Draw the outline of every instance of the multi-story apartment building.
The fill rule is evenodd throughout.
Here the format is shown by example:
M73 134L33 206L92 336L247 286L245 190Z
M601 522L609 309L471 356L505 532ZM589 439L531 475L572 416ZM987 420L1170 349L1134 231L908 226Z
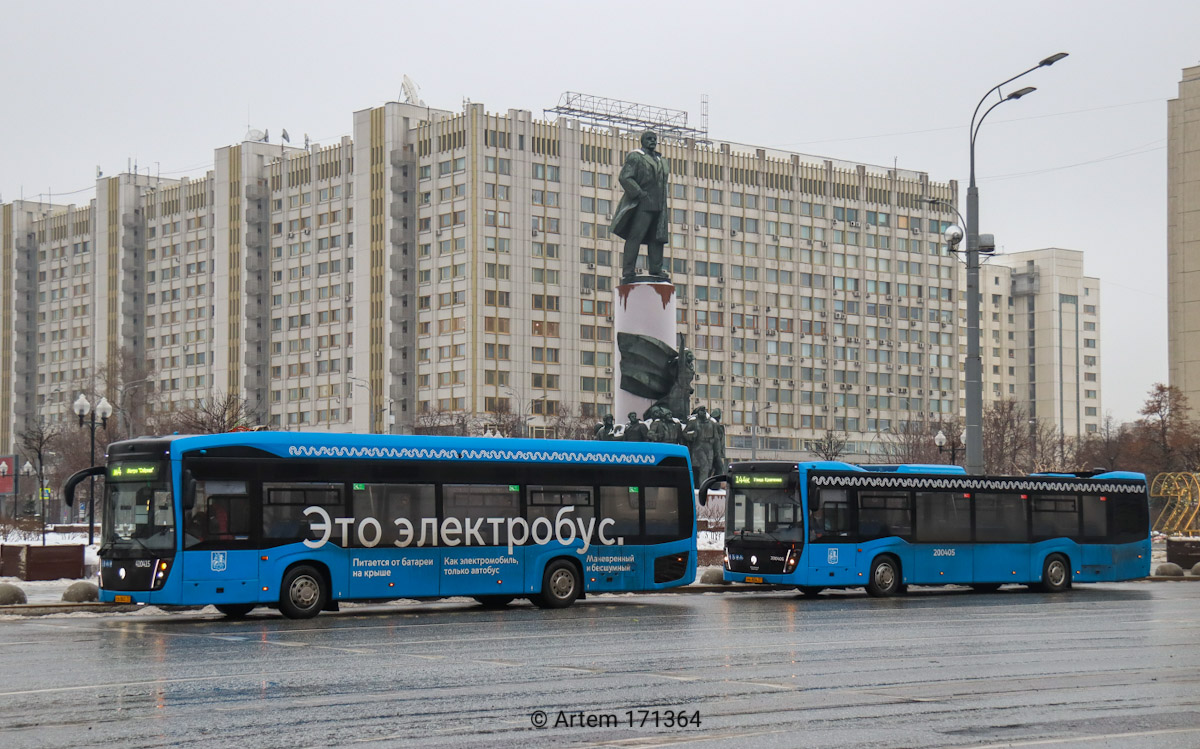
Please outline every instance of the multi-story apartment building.
M1168 256L1168 338L1169 382L1187 396L1194 412L1200 410L1200 66L1183 69L1178 98L1168 101L1168 223L1167 234Z
M478 103L454 112L392 102L353 114L353 135L334 145L299 148L253 140L217 149L214 168L198 179L165 180L136 173L98 179L95 199L87 207L11 202L1 212L5 344L0 354L0 442L11 446L21 425L40 414L68 418L70 402L81 389L124 401L151 387L164 407L180 407L219 392L240 395L270 428L407 432L429 413L486 415L508 409L528 418L533 434L546 434L555 412L569 406L597 418L611 407L614 390L612 317L621 243L606 228L621 191L616 179L625 153L638 147L638 133L586 126L572 118L541 122L524 109L490 114ZM732 143L667 140L660 148L672 165L670 268L678 290L678 331L696 355L695 402L723 409L732 456L748 455L756 433L758 455L795 454L830 430L849 436L851 451L865 451L894 425L955 419L960 410L960 274L940 235L953 217L926 199L956 202L956 183L937 183L918 172L854 164ZM134 381L122 358L153 370Z
M1083 274L1083 252L1052 248L992 256L981 268L981 349L983 358L985 403L1001 400L1015 400L1029 417L1053 423L1064 440L1076 439L1098 431L1103 419L1100 390L1100 303L1099 280Z

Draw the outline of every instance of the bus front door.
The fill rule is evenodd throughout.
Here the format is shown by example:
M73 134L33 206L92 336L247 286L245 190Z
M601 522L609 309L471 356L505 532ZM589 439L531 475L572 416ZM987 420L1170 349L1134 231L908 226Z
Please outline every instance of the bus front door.
M826 587L864 584L863 579L856 574L859 553L855 544L849 543L830 543L826 540L818 539L809 542L807 546L808 572L808 585Z
M213 544L206 544L204 548L190 550L183 552L183 599L180 603L221 604L250 603L258 600L259 582L259 551L255 549L237 548L211 548Z

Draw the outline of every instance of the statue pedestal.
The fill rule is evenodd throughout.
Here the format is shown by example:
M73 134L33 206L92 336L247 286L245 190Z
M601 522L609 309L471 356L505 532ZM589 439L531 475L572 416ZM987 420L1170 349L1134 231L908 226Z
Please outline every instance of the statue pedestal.
M647 408L653 404L654 400L621 390L621 354L616 342L618 333L639 334L657 339L673 349L677 347L676 302L675 287L668 281L654 280L636 281L617 286L614 320L614 357L616 361L614 383L614 415L617 423L624 423L629 412L636 412L641 419Z

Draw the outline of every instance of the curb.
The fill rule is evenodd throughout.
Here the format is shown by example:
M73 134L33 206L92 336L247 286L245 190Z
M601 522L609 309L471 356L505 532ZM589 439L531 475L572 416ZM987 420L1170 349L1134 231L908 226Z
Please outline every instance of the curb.
M38 616L62 613L129 613L138 610L139 606L126 604L115 604L95 602L72 603L68 602L54 603L21 604L0 606L0 616Z
M64 613L106 613L113 614L132 613L138 611L143 605L117 604L95 602L81 603L64 603L25 604L0 606L0 616L40 616ZM790 585L729 583L731 584L696 584L649 591L633 591L637 595L685 594L693 595L717 593L775 592L796 590L798 586ZM1150 576L1121 582L1200 582L1200 576ZM196 610L195 606L170 607L174 610Z

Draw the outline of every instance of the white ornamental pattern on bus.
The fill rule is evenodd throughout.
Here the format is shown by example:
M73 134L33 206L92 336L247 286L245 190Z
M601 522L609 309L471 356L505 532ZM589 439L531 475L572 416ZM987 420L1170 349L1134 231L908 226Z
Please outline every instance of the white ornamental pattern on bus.
M608 538L605 529L617 523L611 518L603 518L597 525L596 518L565 518L576 508L572 505L561 508L553 521L544 517L529 522L523 518L499 517L461 520L454 517L443 518L440 525L435 517L421 520L420 533L415 546L507 546L508 553L512 555L514 547L530 541L540 546L555 541L567 546L579 540L583 545L574 552L583 556L589 550L594 531L602 545L624 545L624 537ZM383 535L381 523L376 518L332 517L321 506L309 506L304 511L305 516L317 516L315 521L310 517L310 528L320 538L302 541L309 548L320 548L329 542L335 525L340 529L342 548L348 548L352 530L360 545L372 549L381 542ZM400 548L410 547L416 534L409 518L396 518L393 522L400 536L393 544ZM485 525L490 526L491 545L485 543Z

